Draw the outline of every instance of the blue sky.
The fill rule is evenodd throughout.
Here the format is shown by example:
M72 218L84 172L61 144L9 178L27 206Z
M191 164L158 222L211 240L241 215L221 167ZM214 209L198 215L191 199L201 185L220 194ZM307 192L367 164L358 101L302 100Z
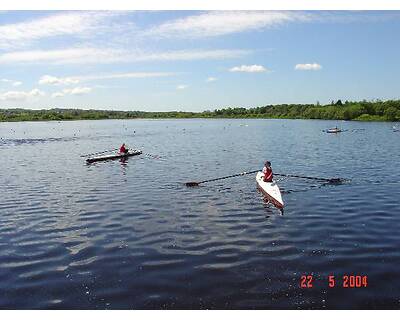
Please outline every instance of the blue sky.
M157 111L181 110L196 111L232 106L251 107L269 104L290 103L326 103L332 100L399 99L400 85L397 76L400 72L399 54L400 12L302 11L170 11L147 12L142 11L0 11L0 108L19 107L37 109L59 107Z

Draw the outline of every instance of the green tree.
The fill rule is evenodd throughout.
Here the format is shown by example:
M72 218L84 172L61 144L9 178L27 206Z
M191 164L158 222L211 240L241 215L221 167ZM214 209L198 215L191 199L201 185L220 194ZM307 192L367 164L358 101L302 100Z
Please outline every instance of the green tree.
M396 121L397 119L397 114L398 110L394 107L390 107L386 109L384 115L386 116L387 120L392 121Z

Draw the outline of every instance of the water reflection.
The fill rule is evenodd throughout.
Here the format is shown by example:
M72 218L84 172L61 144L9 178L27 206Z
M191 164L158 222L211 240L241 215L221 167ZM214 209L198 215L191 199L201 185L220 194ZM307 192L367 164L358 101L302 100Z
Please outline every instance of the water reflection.
M399 277L398 226L400 222L400 174L395 155L399 154L398 135L392 132L390 124L346 122L347 132L334 139L320 131L333 124L328 121L280 120L193 120L123 121L112 120L50 123L2 123L0 149L0 308L235 308L340 308L396 306L400 288L394 280ZM257 191L253 175L206 184L197 188L187 188L183 183L203 177L220 177L258 167L264 158L271 158L278 172L312 176L350 178L351 182L335 185L296 179L282 179L279 183L286 206L284 215L264 201L262 194ZM307 291L298 289L299 275L312 273L322 279L328 274L352 273L366 273L374 282L374 286L358 291L329 291L323 286ZM92 150L109 150L122 140L143 148L144 156L85 165L85 159L78 156ZM41 139L34 143L11 143L9 139Z

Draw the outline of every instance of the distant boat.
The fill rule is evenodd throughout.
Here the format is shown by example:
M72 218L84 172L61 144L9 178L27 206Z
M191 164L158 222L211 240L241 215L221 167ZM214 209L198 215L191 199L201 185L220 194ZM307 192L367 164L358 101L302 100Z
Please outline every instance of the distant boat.
M338 133L343 132L343 130L337 127L333 128L330 128L325 131L327 133Z

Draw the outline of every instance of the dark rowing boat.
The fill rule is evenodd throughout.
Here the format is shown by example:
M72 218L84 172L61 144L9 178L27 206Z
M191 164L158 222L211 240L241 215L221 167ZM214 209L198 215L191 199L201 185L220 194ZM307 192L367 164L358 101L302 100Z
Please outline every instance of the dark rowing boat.
M91 158L87 158L86 161L87 163L91 163L101 161L113 160L118 159L124 159L129 157L138 155L142 154L142 151L140 150L135 150L131 151L127 152L129 153L120 154L120 153L104 155Z

